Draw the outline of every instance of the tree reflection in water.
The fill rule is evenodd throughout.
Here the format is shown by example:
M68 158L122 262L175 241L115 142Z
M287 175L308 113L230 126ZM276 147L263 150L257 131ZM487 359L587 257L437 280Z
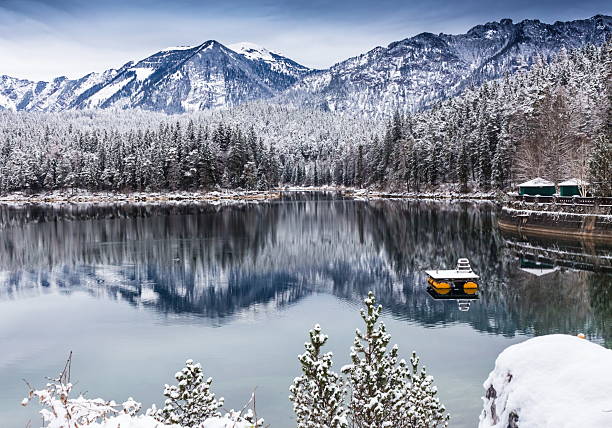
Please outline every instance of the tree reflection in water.
M559 268L539 277L522 268L521 238L503 237L496 227L496 209L492 204L448 203L410 201L357 201L343 199L333 193L287 194L282 201L224 206L201 204L137 204L0 207L0 298L19 298L30 294L60 291L85 290L100 297L124 299L134 305L150 307L160 312L201 316L223 322L243 310L261 305L279 309L315 292L325 292L356 303L370 290L374 290L385 308L396 317L427 326L466 323L480 331L511 336L518 333L543 334L556 332L581 333L612 346L612 276L604 272L577 270L563 260ZM427 293L423 269L434 267L453 267L459 257L468 257L475 271L481 276L480 297L467 312L459 312L456 301L433 300ZM612 255L612 249L591 248L594 258Z

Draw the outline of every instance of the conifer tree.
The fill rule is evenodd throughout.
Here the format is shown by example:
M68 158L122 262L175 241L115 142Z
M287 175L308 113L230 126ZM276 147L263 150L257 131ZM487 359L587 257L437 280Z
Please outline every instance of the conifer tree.
M410 403L409 422L406 426L417 428L425 428L441 426L447 426L450 418L437 396L437 389L433 384L433 377L426 374L426 369L424 366L419 372L419 358L413 350L410 362L412 367L410 392L407 398Z
M309 333L310 341L305 343L306 351L298 357L302 367L302 376L296 378L290 388L290 394L289 398L292 402L298 428L347 428L348 424L346 416L347 411L344 405L345 390L343 388L343 382L339 375L332 371L332 352L321 354L321 349L328 340L328 336L322 334L320 325L315 325Z
M597 195L604 196L612 196L612 142L605 137L599 137L596 141L593 150L591 159L589 165L591 180L591 184L594 191Z
M361 316L365 323L365 332L357 329L351 352L352 364L344 367L342 371L347 374L350 391L349 416L353 427L360 428L432 428L446 424L445 408L434 398L436 391L432 385L433 379L428 378L414 378L417 383L413 384L413 375L405 360L399 358L397 344L388 349L391 338L384 324L378 322L383 306L377 305L374 294L370 292L364 301L366 308L361 310Z
M208 418L220 416L219 408L223 406L224 398L217 399L211 391L212 378L205 379L200 363L194 364L193 360L187 360L183 369L175 374L178 385L165 385L164 394L167 398L164 407L154 412L154 417L165 424L177 424L189 428L198 426Z

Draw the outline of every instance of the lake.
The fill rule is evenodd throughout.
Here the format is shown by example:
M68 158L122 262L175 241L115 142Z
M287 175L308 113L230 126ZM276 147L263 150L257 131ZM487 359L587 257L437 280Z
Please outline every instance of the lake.
M476 427L482 405L483 383L502 349L536 335L555 333L585 333L590 340L612 347L612 277L609 266L612 249L591 243L551 243L501 235L496 226L497 208L490 203L350 200L333 193L292 193L277 201L232 205L188 204L118 204L114 205L0 206L0 415L3 427L39 426L38 407L20 407L27 390L22 378L39 387L61 370L69 351L73 351L72 376L76 392L87 391L87 395L122 401L132 396L146 406L163 403L163 383L173 383L173 375L189 357L203 364L205 375L214 377L213 391L226 398L227 408L241 408L255 389L258 414L274 427L294 427L287 389L300 370L297 358L312 326L318 322L329 336L328 349L334 352L336 370L347 363L355 327L362 327L358 310L368 290L373 290L384 307L383 319L404 357L416 350L439 388L441 400L450 409L452 427ZM433 298L427 291L424 268L453 268L460 257L467 257L482 280L478 300L464 301L462 311L458 300Z

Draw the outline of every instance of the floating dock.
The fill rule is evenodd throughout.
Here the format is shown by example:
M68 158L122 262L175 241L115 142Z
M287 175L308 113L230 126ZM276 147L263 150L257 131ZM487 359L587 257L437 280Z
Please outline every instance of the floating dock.
M456 269L448 270L426 270L425 272L428 276L427 282L440 294L441 290L461 289L466 292L471 291L477 292L478 286L477 281L480 277L473 272L468 259L462 258L458 260Z

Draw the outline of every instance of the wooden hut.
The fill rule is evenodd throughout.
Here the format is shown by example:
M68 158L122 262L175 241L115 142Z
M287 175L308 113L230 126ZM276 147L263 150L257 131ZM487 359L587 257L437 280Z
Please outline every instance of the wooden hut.
M581 189L585 189L588 183L583 181L579 179L572 178L562 182L559 184L559 188L560 196L582 196Z
M544 196L553 196L556 191L555 185L554 183L539 177L533 179L523 183L519 184L519 195Z

